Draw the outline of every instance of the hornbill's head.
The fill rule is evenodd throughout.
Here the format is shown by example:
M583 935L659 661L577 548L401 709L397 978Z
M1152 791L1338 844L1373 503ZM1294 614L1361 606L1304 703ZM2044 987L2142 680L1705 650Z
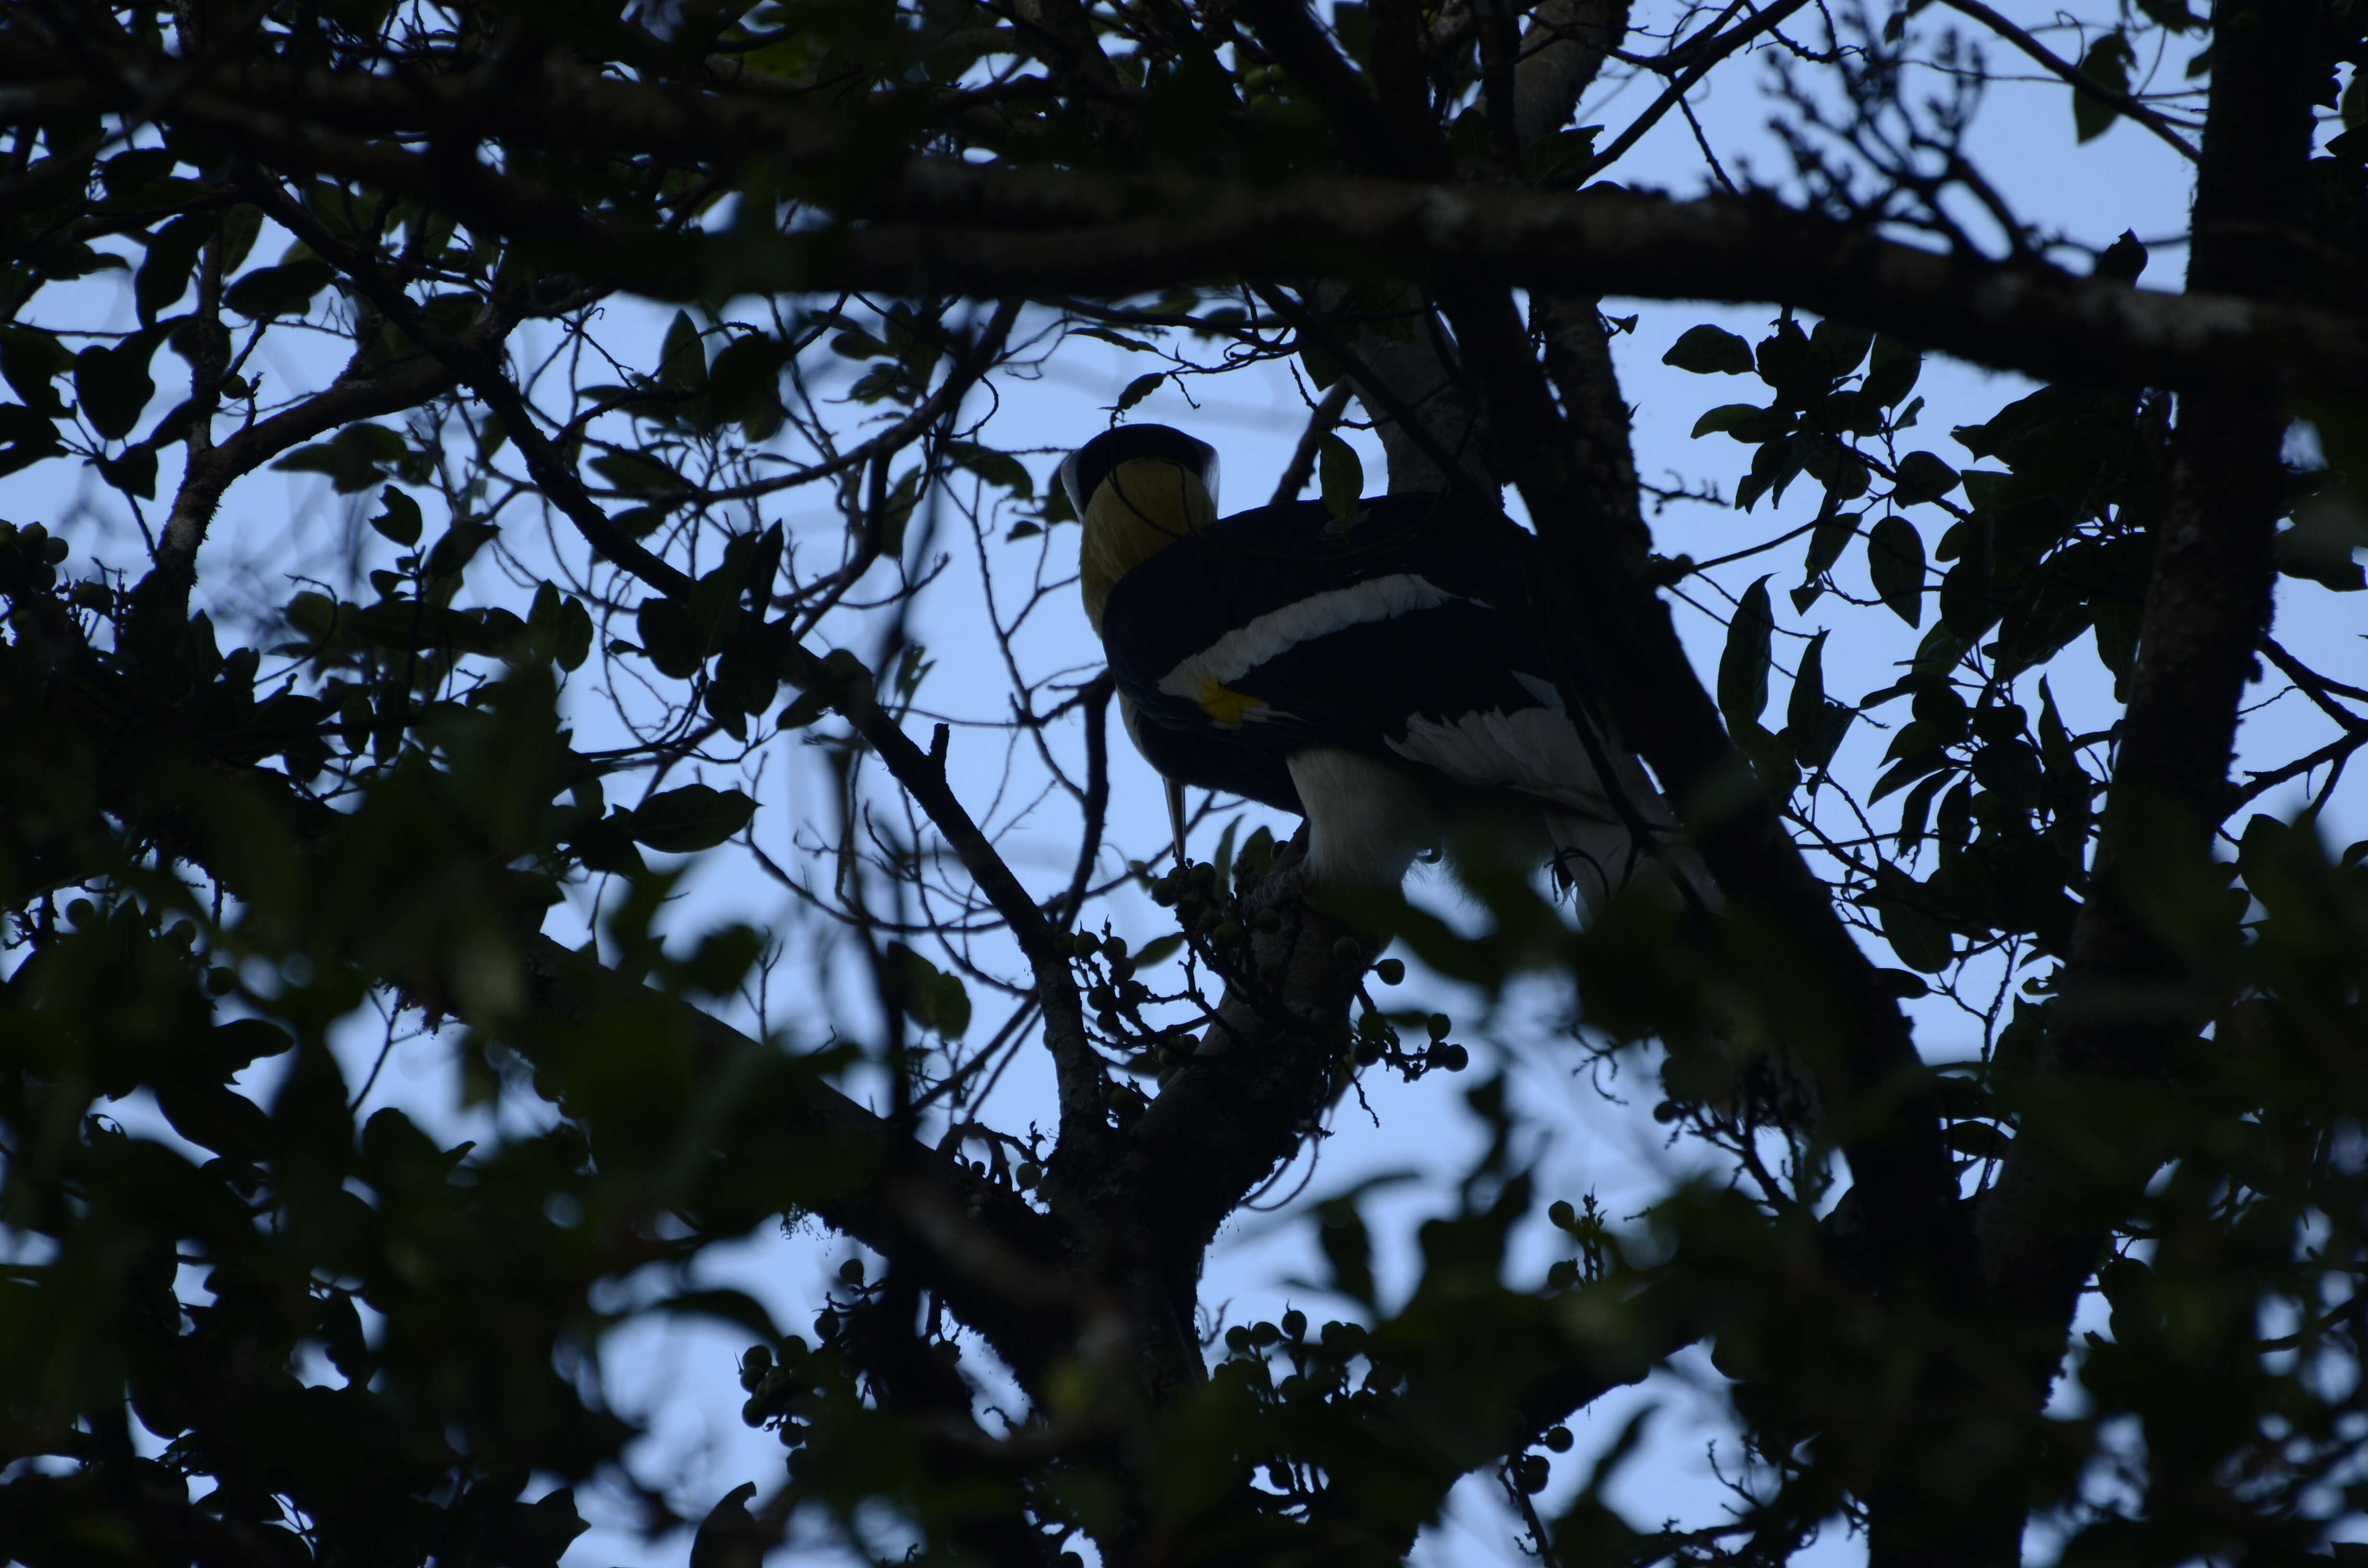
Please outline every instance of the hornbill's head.
M1216 517L1218 459L1214 448L1168 426L1133 425L1108 431L1072 454L1062 465L1061 481L1083 526L1081 587L1088 620L1099 633L1104 604L1111 586L1132 569L1185 535L1208 526Z

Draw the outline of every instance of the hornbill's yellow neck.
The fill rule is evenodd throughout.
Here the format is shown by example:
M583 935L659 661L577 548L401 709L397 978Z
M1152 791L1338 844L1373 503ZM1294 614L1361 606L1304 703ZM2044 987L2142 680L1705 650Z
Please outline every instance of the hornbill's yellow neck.
M1084 506L1080 571L1081 589L1088 620L1099 635L1105 601L1112 586L1131 570L1186 535L1208 526L1216 517L1213 498L1199 473L1160 457L1142 457L1121 462L1104 477Z

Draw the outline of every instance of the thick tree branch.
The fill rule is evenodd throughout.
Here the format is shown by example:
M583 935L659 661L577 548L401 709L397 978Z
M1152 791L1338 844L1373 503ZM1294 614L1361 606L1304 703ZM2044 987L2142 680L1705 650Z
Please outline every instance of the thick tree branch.
M2199 292L2172 297L2032 265L1933 254L1754 196L1679 202L1610 191L1576 196L1356 179L1314 179L1261 191L1193 179L1128 181L919 159L860 185L864 225L787 236L624 234L532 183L472 164L459 169L361 136L443 126L396 82L337 76L254 105L190 94L164 108L284 168L340 174L427 201L487 231L571 246L570 263L666 295L756 286L995 296L1126 293L1214 278L1366 271L1386 256L1415 278L1454 276L1577 294L1779 302L1845 318L1970 360L2051 380L2187 387L2221 376L2267 380L2283 390L2368 393L2368 324L2351 316ZM773 101L744 102L591 78L552 91L522 90L468 122L475 136L513 131L529 142L577 123L611 150L735 163L757 143L844 163L836 142L801 143ZM59 113L66 86L17 90ZM116 93L68 83L85 99Z
M1068 1271L1075 1244L1060 1221L1034 1210L1014 1193L976 1176L956 1157L909 1140L879 1117L826 1085L814 1082L787 1102L788 1114L771 1129L804 1166L841 1165L845 1176L833 1191L798 1197L825 1222L908 1268L990 1344L1041 1403L1053 1371L1090 1341L1089 1321L1110 1311ZM537 1020L560 1023L659 1006L687 1035L696 1062L708 1068L757 1059L768 1050L701 1010L661 998L635 981L540 934L529 945L528 964Z
M1517 141L1524 148L1568 124L1582 94L1595 80L1609 51L1619 47L1628 31L1629 0L1543 0L1530 15L1514 73L1514 108Z
M1202 1256L1217 1230L1240 1203L1298 1150L1337 1087L1335 1072L1347 1040L1347 1010L1371 953L1361 943L1352 960L1335 949L1346 927L1306 906L1303 834L1279 858L1278 869L1246 896L1245 908L1276 910L1282 919L1276 932L1253 932L1240 949L1241 979L1228 981L1226 993L1199 1050L1126 1131L1078 1195L1091 1210L1106 1218L1137 1283L1130 1293L1140 1323L1169 1320L1179 1338L1178 1368L1201 1377L1194 1316Z
M1988 1300L2014 1335L2008 1347L2021 1358L2030 1411L2037 1413L2055 1376L2074 1308L2114 1225L2141 1196L2161 1151L2129 1140L2105 1142L2061 1109L2091 1094L2160 1081L2177 1047L2202 1020L2192 976L2148 909L2165 861L2208 876L2212 836L2227 809L2238 707L2271 616L2274 525L2283 505L2281 453L2286 422L2271 377L2202 389L2180 399L2171 472L2093 870L2020 1131L1979 1219L1981 1261ZM2215 9L2214 76L2198 179L2190 287L2280 299L2299 285L2314 97L2326 70L2307 6L2248 6L2233 21L2226 0ZM2020 1509L1994 1528L2001 1541L2021 1527Z
M1945 1237L1934 1221L1955 1197L1936 1107L1897 1005L1834 910L1829 891L1812 874L1724 726L1684 653L1665 604L1648 587L1649 540L1631 486L1623 498L1598 487L1621 466L1600 430L1589 433L1590 461L1554 406L1522 327L1503 292L1474 289L1442 300L1479 386L1486 388L1493 446L1530 509L1560 603L1543 623L1566 629L1576 666L1602 696L1617 730L1647 759L1694 832L1703 857L1723 890L1804 945L1826 990L1831 1035L1804 1064L1816 1073L1858 1187L1865 1196L1870 1246L1886 1273L1943 1271Z
M858 286L914 291L1123 293L1209 278L1370 270L1376 256L1392 256L1415 274L1583 294L1788 303L1870 326L1976 363L2086 384L2192 386L2229 377L2345 395L2368 394L2368 320L2286 304L2203 292L2172 296L2042 267L1932 254L1753 196L1678 202L1613 191L1565 196L1360 179L1315 180L1267 193L1188 181L1125 187L1083 177L1021 176L920 165L878 205L905 219L928 213L931 222L892 222L743 248L727 276L817 290ZM1127 216L1148 204L1159 216Z

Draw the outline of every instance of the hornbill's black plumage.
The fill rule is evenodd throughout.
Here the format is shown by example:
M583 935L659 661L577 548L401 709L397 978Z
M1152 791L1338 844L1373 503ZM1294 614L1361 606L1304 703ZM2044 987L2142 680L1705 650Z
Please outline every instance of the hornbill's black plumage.
M1064 462L1062 477L1085 528L1080 577L1088 617L1103 641L1128 730L1145 759L1172 783L1239 794L1308 817L1314 874L1331 884L1393 887L1421 851L1547 859L1590 907L1646 865L1665 866L1706 898L1714 896L1643 768L1600 722L1568 710L1533 619L1525 535L1501 514L1458 496L1424 494L1367 499L1345 520L1319 501L1273 506L1217 518L1215 451L1165 426L1129 426L1097 437ZM1646 851L1632 829L1669 841Z

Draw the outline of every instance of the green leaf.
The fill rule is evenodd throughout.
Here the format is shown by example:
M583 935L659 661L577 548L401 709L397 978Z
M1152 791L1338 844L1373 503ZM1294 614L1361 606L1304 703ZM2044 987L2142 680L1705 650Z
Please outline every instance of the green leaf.
M1154 352L1156 346L1103 327L1091 325L1076 325L1067 328L1069 335L1088 337L1110 344L1129 352Z
M143 443L129 446L113 460L103 456L97 460L97 467L106 482L126 494L144 499L153 499L155 494L157 454L154 446Z
M1871 486L1872 475L1865 462L1848 448L1834 441L1804 442L1803 466L1826 489L1829 505L1850 501L1863 495Z
M1552 186L1584 169L1591 162L1594 145L1602 127L1592 125L1566 129L1535 140L1521 151L1520 162L1522 179L1532 186Z
M1878 913L1884 936L1904 965L1930 974L1945 969L1953 956L1948 932L1931 906L1933 901L1926 890L1893 864L1884 863L1876 869L1876 889L1871 899Z
M1337 362L1318 347L1303 339L1299 345L1298 353L1304 371L1311 384L1320 391L1328 390L1339 378L1342 372Z
M1663 363L1697 374L1744 374L1754 370L1754 361L1749 344L1740 336L1707 323L1691 327L1679 336L1663 357Z
M1030 499L1036 494L1032 477L1016 457L966 441L955 441L948 444L947 453L956 464L975 473L989 483L1008 490L1019 499Z
M701 333L687 311L678 310L668 328L662 345L657 381L671 390L696 394L707 390L709 371Z
M1831 379L1839 380L1854 372L1866 358L1874 339L1872 331L1829 319L1820 321L1811 335L1810 345L1816 361Z
M1918 349L1896 338L1878 336L1873 347L1866 373L1861 384L1861 394L1886 409L1897 405L1912 390L1920 375L1921 355Z
M1813 772L1828 765L1855 716L1853 710L1826 698L1822 672L1822 652L1830 631L1822 629L1812 638L1801 659L1788 700L1785 739L1801 767Z
M1326 508L1337 517L1345 520L1358 514L1362 506L1364 477L1361 460L1355 449L1339 435L1327 433L1319 443L1318 473L1321 494Z
M1777 392L1781 401L1798 403L1810 395L1825 391L1830 381L1823 376L1819 358L1812 352L1811 341L1796 321L1788 315L1779 320L1773 331L1757 346L1755 364L1760 379Z
M0 474L13 472L60 453L63 449L53 421L21 404L0 404Z
M1804 442L1796 437L1770 441L1757 448L1749 472L1736 488L1736 506L1748 513L1764 494L1781 503L1784 489L1802 470Z
M636 613L637 631L643 650L661 674L679 680L696 675L708 649L687 606L674 598L655 598L643 601Z
M2286 575L2312 581L2338 592L2359 591L2368 586L2368 575L2353 559L2353 551L2368 547L2368 507L2350 484L2338 482L2300 501L2293 509L2293 525L2275 535L2272 547L2278 572Z
M229 285L222 295L225 305L253 321L304 313L313 300L336 278L336 269L324 260L308 258L256 269Z
M779 381L789 353L785 346L768 335L754 334L739 336L724 347L708 368L707 392L711 415L717 422L740 424L750 441L767 439L779 429L783 415Z
M1938 500L1958 486L1960 480L1959 472L1930 451L1917 450L1907 454L1898 463L1893 499L1898 505L1912 505Z
M2129 87L2129 73L2136 59L2126 37L2118 28L2100 37L2089 48L2079 62L2080 73L2091 81L2116 93L2125 95ZM2084 143L2102 134L2119 117L2121 110L2077 86L2071 88L2073 115L2078 141Z
M1874 589L1882 601L1911 627L1920 625L1925 571L1925 551L1919 533L1904 517L1887 517L1876 524L1868 535L1869 569Z
M2147 248L2137 239L2133 231L2125 229L2122 235L2098 256L2093 270L2094 276L2134 284L2142 274L2149 259Z
M1372 1247L1370 1235L1352 1197L1326 1201L1319 1209L1318 1242L1331 1271L1331 1288L1340 1293L1371 1304L1375 1286L1371 1261Z
M389 427L363 422L344 427L331 440L296 449L270 465L275 471L320 472L328 476L338 494L357 494L379 483L388 471L408 464L413 456L403 436Z
M900 557L911 518L916 507L927 475L925 467L917 466L901 474L892 484L885 498L881 523L880 540L882 552L892 557Z
M224 210L221 230L222 245L221 265L222 276L231 277L244 264L261 231L262 216L260 209L251 203L240 203Z
M108 439L119 439L130 434L155 389L147 369L154 343L143 335L124 340L118 347L93 347L83 349L75 358L74 375L76 392L83 415L96 431Z
M588 657L594 629L590 615L582 601L570 596L565 599L561 610L554 641L554 656L563 669L571 672L580 667Z
M2303 401L2298 412L2312 424L2322 455L2329 466L2343 477L2354 493L2368 496L2368 401L2311 398Z
M913 1022L949 1040L958 1039L967 1030L972 1016L972 1005L960 977L942 971L902 943L891 941L885 950L885 959L894 968L894 977L898 986L905 1013Z
M1148 969L1165 960L1180 949L1184 942L1182 933L1171 932L1146 943L1132 955L1138 971Z
M1851 513L1838 513L1820 517L1812 530L1804 559L1804 572L1811 580L1829 571L1858 529L1862 515Z
M1716 406L1702 415L1691 433L1697 438L1712 433L1725 433L1747 445L1764 442L1790 431L1794 421L1780 410L1746 403Z
M384 537L405 549L416 544L422 535L424 521L418 504L393 484L382 488L381 498L382 510L370 519L370 526Z
M136 275L134 292L136 309L142 325L153 325L160 313L179 300L188 288L197 257L205 241L221 224L218 213L188 213L161 227L148 241L146 256Z
M833 337L831 347L835 353L852 359L872 359L887 356L889 350L879 339L861 328L850 325Z
M694 784L654 795L632 812L631 835L642 845L663 853L688 854L712 847L742 831L753 815L757 802L738 790L720 791L705 785Z
M97 169L110 206L124 206L151 199L164 181L167 179L179 160L169 149L146 148L125 151L105 160Z
M69 410L53 385L55 378L75 369L75 356L51 334L22 327L0 328L0 375L26 406L48 418L63 417Z
M592 458L589 465L620 493L640 495L679 494L689 487L674 470L660 459L642 451L618 451Z
M462 517L454 520L427 553L421 568L423 577L430 579L460 575L474 557L499 531L495 526Z
M1773 620L1767 587L1768 577L1763 575L1752 584L1740 597L1729 626L1717 676L1717 700L1731 732L1757 724L1767 704Z
M1167 378L1167 372L1151 372L1133 378L1121 392L1117 402L1112 407L1114 412L1124 413L1131 410L1156 392Z

